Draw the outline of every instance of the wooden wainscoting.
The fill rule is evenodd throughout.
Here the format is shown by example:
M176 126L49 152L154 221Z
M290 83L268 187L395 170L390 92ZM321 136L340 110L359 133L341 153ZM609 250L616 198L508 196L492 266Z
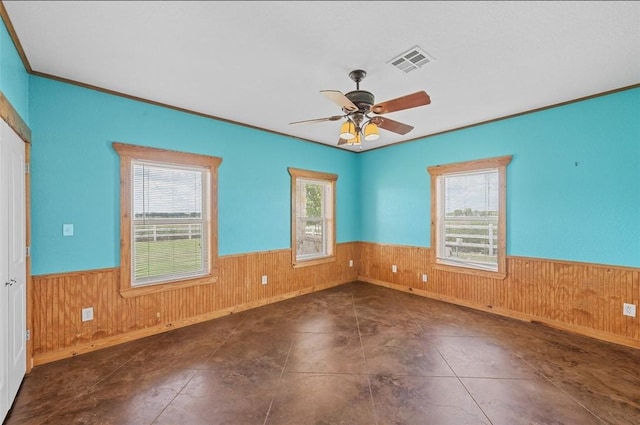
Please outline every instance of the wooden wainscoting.
M622 315L623 303L640 304L640 269L551 260L517 257L507 257L507 278L502 280L432 269L430 262L431 254L430 249L425 248L367 243L362 242L360 246L359 280L458 304L523 320L534 321L615 343L640 348L640 317L633 318ZM429 281L422 283L422 276L426 272ZM398 272L392 273L392 267L395 263Z
M32 294L33 308L32 320L33 362L37 365L106 347L241 311L356 280L359 259L357 242L337 244L336 261L315 266L293 269L290 249L219 257L219 278L217 283L124 299L119 294L119 269L115 268L49 275L33 276ZM81 309L93 306L94 320L81 322ZM261 275L268 275L268 284L261 285ZM349 260L354 260L354 267L349 267Z
M622 315L623 302L640 305L640 269L550 260L516 257L507 257L507 278L503 280L456 273L433 269L430 263L431 253L428 248L355 242L338 244L336 262L292 269L290 249L219 257L219 278L217 283L131 298L122 298L118 292L119 269L115 268L50 275L32 276L32 336L34 365L41 364L215 318L356 280L363 281L523 320L534 321L615 343L640 348L640 317L633 318ZM81 310L86 307L94 307L94 321L81 322ZM261 285L261 275L268 275L268 285ZM424 272L428 277L428 282L421 282ZM354 260L354 267L349 267L349 260ZM398 272L391 272L395 263Z

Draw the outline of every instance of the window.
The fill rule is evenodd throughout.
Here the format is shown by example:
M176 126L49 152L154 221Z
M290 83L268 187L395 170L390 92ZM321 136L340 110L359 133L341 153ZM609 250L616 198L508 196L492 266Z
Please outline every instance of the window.
M437 268L499 278L506 278L506 167L511 160L511 156L495 158L429 167L428 171L431 176L431 197L432 207L431 244L434 257L433 266Z
M335 185L338 175L288 168L291 176L292 230L292 262L294 267L306 266L335 260Z
M121 196L121 258L120 291L123 296L134 296L182 287L215 282L215 262L217 258L217 168L222 160L215 157L177 152L145 147L114 143L113 147L120 156Z

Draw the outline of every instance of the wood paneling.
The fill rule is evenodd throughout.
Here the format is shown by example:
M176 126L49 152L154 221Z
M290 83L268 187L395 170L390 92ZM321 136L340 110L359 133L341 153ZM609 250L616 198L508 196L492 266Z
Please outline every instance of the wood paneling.
M122 298L118 292L119 268L32 277L33 324L32 335L34 364L40 364L158 333L349 282L356 279L519 319L538 322L608 341L640 348L640 318L622 316L622 306L624 302L640 305L640 269L507 256L507 278L503 280L439 270L430 265L431 251L426 248L353 242L337 245L337 261L312 267L292 268L290 249L219 257L219 282L131 298ZM94 307L94 321L81 322L81 308ZM268 285L261 285L261 275L268 275ZM428 282L422 282L422 273L428 274ZM349 260L354 260L354 267L349 267ZM392 273L394 263L399 271Z
M33 324L32 335L34 365L52 361L199 322L352 281L357 278L358 243L338 244L335 262L309 267L294 269L291 264L291 250L283 250L219 257L219 280L215 283L125 299L119 295L119 269L115 268L50 275L33 276ZM86 307L94 307L94 321L81 322L81 310ZM268 284L261 285L261 275L268 275ZM349 267L349 260L354 260L354 267Z
M507 277L503 280L446 271L434 268L430 263L430 249L423 248L365 243L360 243L361 260L358 279L368 282L499 314L524 320L535 321L612 342L640 348L640 318L622 316L623 302L640 305L640 269L551 260L516 257L507 257ZM423 273L427 273L428 281L424 284L421 278ZM398 273L392 273L392 264L397 265Z

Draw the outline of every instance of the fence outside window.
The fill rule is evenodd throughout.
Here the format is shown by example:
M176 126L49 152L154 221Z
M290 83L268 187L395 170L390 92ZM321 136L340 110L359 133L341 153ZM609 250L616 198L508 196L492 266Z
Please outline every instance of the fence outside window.
M485 217L451 217L447 216L444 221L444 248L445 259L462 259L485 264L496 264L497 260L498 240L498 217L493 216Z

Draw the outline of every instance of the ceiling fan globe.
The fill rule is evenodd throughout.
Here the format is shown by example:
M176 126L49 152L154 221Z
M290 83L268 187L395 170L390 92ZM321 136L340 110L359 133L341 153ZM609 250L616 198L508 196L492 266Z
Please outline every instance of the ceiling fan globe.
M374 141L378 139L380 137L379 132L377 125L372 122L370 122L365 126L364 131L364 139L367 141Z
M340 132L340 138L346 140L350 140L356 137L356 130L355 125L352 121L348 120L342 124Z

